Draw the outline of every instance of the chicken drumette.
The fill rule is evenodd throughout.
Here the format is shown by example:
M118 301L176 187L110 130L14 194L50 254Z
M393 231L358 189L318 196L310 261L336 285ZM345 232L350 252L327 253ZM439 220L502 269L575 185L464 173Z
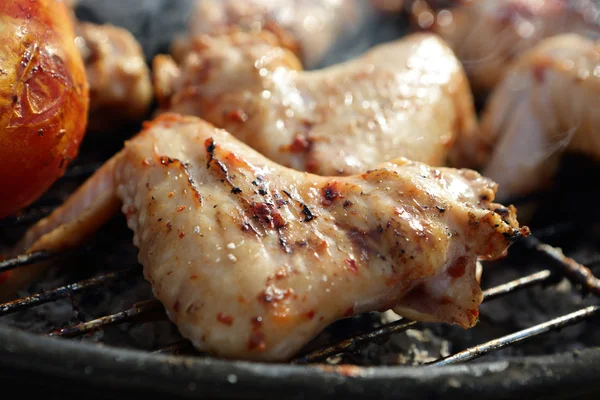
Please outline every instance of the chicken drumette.
M140 44L131 32L122 27L107 23L102 24L80 21L75 14L75 9L78 5L79 0L69 0L65 2L70 8L70 16L74 24L76 33L75 43L84 61L90 94L90 103L87 130L94 132L121 132L125 128L139 124L149 113L153 95L150 71Z
M121 129L126 125L139 123L148 115L153 95L149 68L140 45L132 34L123 28L108 24L96 24L84 22L76 22L76 42L85 63L87 77L90 87L90 111L88 129L97 132L108 132Z
M161 110L199 116L228 131L266 156L283 165L322 175L345 175L361 172L378 164L401 156L433 165L442 166L456 141L469 140L476 127L472 95L460 63L445 43L432 34L418 34L378 46L356 59L317 71L303 71L299 60L268 33L250 34L242 33L197 38L194 49L178 64L169 56L159 55L154 60L154 85Z
M194 38L206 34L217 35L234 31L256 32L268 31L276 35L280 44L298 55L306 68L314 67L320 63L335 43L343 38L348 38L357 32L370 15L371 9L367 3L360 0L195 0L195 6L189 18L187 33L174 40L171 50L174 57L179 60L185 56L193 45Z
M418 0L409 2L415 22L418 26L432 31L441 36L452 48L463 64L475 91L481 93L489 92L502 80L512 61L545 39L559 34L574 33L593 39L600 39L600 28L598 24L599 12L597 5L591 0L445 0ZM443 8L448 5L452 7Z
M600 136L596 133L600 126L600 40L594 41L576 34L563 34L546 39L520 57L512 64L505 77L493 92L484 110L479 133L470 142L463 142L464 147L457 149L458 159L461 166L480 169L482 173L499 183L499 199L524 195L548 185L556 173L562 156L566 151L586 154L596 159L600 157Z

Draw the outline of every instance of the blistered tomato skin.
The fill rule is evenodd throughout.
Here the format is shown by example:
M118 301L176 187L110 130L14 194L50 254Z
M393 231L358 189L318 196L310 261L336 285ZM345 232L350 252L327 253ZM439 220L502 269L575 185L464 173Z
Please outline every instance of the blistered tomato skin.
M14 214L37 199L62 175L70 161L75 158L86 128L89 103L88 87L83 62L74 42L75 36L71 16L67 7L61 0L1 0L0 5L0 218Z

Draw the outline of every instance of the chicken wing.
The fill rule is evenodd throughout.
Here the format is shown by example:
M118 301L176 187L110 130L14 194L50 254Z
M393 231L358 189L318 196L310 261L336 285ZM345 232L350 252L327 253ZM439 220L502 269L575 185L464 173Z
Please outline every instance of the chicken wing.
M100 131L104 132L121 129L124 124L140 123L149 111L153 94L152 90L150 72L140 45L132 34L123 28L108 24L96 24L84 22L76 22L76 31L77 37L75 41L84 60L87 78L90 86L90 111L88 129L92 131Z
M75 43L85 63L86 75L90 89L90 105L87 130L93 132L103 133L114 132L121 132L128 127L140 123L148 115L153 98L150 70L145 58L142 47L133 34L126 29L109 23L99 24L77 20L75 9L79 4L78 0L63 0L70 8L70 16L75 27L76 36Z
M266 156L285 166L322 175L347 175L364 171L380 163L402 156L412 160L440 166L444 165L455 140L469 140L476 128L473 101L468 82L459 62L443 41L431 34L416 34L391 43L379 45L357 59L316 71L302 71L300 63L292 53L277 45L271 34L234 33L226 36L213 37L207 35L196 41L195 48L178 66L169 56L161 55L156 57L153 64L155 91L161 110L199 116L228 131Z
M423 321L442 321L467 328L476 324L482 293L476 278L476 260L500 257L514 240L529 233L526 227L519 227L514 209L492 203L497 185L473 171L431 167L402 158L382 164L368 172L346 177L322 177L285 168L267 159L226 132L196 118L167 113L151 123L74 195L68 204L34 227L20 244L20 248L54 247L78 237L77 230L96 229L100 219L87 220L120 199L147 279L178 329L199 349L225 357L266 360L287 360L332 321L366 311L393 309L399 314ZM18 278L21 268L5 279L4 285Z
M499 183L499 198L523 195L548 185L556 172L561 156L565 151L584 153L596 158L600 158L600 136L596 133L600 126L600 40L594 41L575 34L565 34L546 39L516 60L509 70L505 78L492 94L482 117L481 132L461 150L463 157L456 157L466 163L461 165L481 169L484 175Z
M436 2L419 0L414 2L412 9L417 24L438 34L449 43L463 64L475 91L481 93L488 92L501 81L512 61L544 39L558 34L569 33L576 33L593 39L600 38L600 28L598 24L599 10L593 0L477 0L469 1L461 0L445 1L458 6L445 9L425 6Z
M171 50L174 57L179 60L187 53L195 36L206 34L216 35L235 30L256 32L264 30L274 33L278 38L280 43L294 52L301 58L306 68L314 67L320 63L335 43L356 33L369 15L370 9L366 3L360 0L195 0L195 8L189 17L188 32L174 41Z

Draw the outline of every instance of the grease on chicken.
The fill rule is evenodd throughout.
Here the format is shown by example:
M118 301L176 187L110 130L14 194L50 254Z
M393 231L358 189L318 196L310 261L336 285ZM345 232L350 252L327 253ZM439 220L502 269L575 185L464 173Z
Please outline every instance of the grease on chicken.
M270 31L276 35L281 45L291 50L301 58L305 67L314 67L320 63L337 41L354 36L369 15L370 11L366 2L359 0L195 0L195 8L189 17L188 32L175 40L170 51L176 59L180 59L188 52L194 37L205 34L216 35L238 30L250 32Z
M93 131L109 131L122 128L124 124L132 124L141 122L149 111L153 95L150 72L140 45L132 34L123 28L108 24L101 25L84 22L76 22L76 43L82 55L85 64L87 77L90 87L90 111L88 128Z
M321 175L346 175L361 172L378 164L401 156L433 165L444 165L455 141L468 139L477 128L470 86L459 62L443 41L431 34L418 34L378 46L356 59L317 71L303 71L299 60L288 50L278 46L272 35L264 33L260 35L240 33L216 37L206 36L197 39L193 49L178 66L169 56L156 56L153 65L155 91L161 110L199 116L228 131L266 156L283 165Z
M451 46L463 64L474 90L478 92L487 92L496 86L502 79L512 61L544 39L558 34L575 33L594 39L600 38L600 28L598 24L599 12L597 5L591 0L478 0L474 1L454 0L445 3L456 3L456 7L446 8L437 8L436 2L419 0L413 3L412 12L417 24L438 34ZM435 5L430 7L427 3Z
M499 198L523 195L549 185L556 172L562 155L565 151L582 153L600 159L600 136L596 133L600 127L599 101L600 97L600 40L594 41L575 34L565 34L546 39L516 60L509 70L505 78L494 91L484 111L479 134L461 150L463 166L481 168L484 175L490 177L499 184Z
M270 360L287 360L331 322L357 313L391 309L409 318L457 324L467 329L476 323L482 295L476 276L476 260L500 257L514 240L529 233L526 227L519 227L514 209L492 203L497 185L473 171L431 167L402 158L382 164L368 172L346 177L322 177L285 168L267 159L227 133L199 119L167 113L151 123L73 196L69 209L85 208L88 216L100 209L96 194L99 187L106 198L99 203L110 204L119 197L147 279L178 329L200 350L231 358ZM66 210L59 209L25 237L21 246L30 247L65 226L89 227L79 211L65 219ZM67 240L77 235L69 229Z

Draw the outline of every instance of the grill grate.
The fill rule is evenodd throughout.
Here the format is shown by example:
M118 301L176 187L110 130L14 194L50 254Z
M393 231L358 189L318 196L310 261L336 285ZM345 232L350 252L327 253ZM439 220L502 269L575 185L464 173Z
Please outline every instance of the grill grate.
M158 300L148 300L134 305L133 307L121 312L109 315L86 322L70 326L66 328L57 329L49 333L50 336L73 337L86 334L111 325L134 321L138 318L143 317L150 313L160 311L162 306Z
M130 268L126 270L107 274L97 277L85 280L51 290L39 293L23 298L19 299L0 305L0 317L25 309L71 296L77 293L90 289L95 288L108 283L134 275L134 273L139 273L139 268Z
M385 326L367 333L350 338L325 348L315 351L296 360L297 363L307 363L323 361L330 357L341 353L353 351L359 346L387 337L392 334L402 332L417 324L417 322L407 319L400 319ZM549 270L546 270L515 280L506 283L484 291L484 301L488 301L519 290L538 284L549 283L556 280L556 276ZM535 337L535 334L530 335ZM487 351L492 351L492 348Z
M521 241L525 250L542 259L548 268L493 287L484 291L484 303L523 290L538 286L559 284L565 278L585 293L591 293L600 296L600 282L587 267L564 255L562 251L543 242L538 238L531 236ZM446 365L466 362L512 345L580 322L600 315L600 306L592 305L533 326L483 343L434 361L423 363L428 366ZM15 313L47 303L52 302L106 286L113 285L141 275L141 267L138 265L115 272L110 272L8 302L0 305L0 317ZM351 354L372 343L384 343L390 336L418 326L419 322L402 318L395 321L348 337L300 354L292 363L297 364L320 363L336 355ZM130 308L83 322L76 323L63 328L56 328L45 335L69 338L87 335L110 326L128 323L134 324L150 320L168 319L162 306L158 300L153 299L133 304ZM53 252L40 251L26 255L22 255L0 262L0 273L37 262L51 260L61 255ZM189 341L181 340L155 349L153 353L176 353L194 351ZM27 225L45 213L34 208L23 215L8 222L1 222L3 227ZM98 163L73 168L64 180L86 177L97 168ZM562 231L569 230L569 226L557 225L553 228ZM540 237L552 236L553 230L541 232ZM598 262L597 258L591 258L590 262Z
M580 310L551 320L524 330L519 331L468 349L447 357L428 364L429 365L449 365L469 361L482 356L492 351L498 350L516 343L524 341L545 333L560 329L577 323L593 316L600 315L600 306L590 306Z
M2 273L14 269L18 267L27 265L42 261L45 261L53 258L57 255L51 252L45 251L37 251L24 255L20 255L6 260L0 261L0 273Z

